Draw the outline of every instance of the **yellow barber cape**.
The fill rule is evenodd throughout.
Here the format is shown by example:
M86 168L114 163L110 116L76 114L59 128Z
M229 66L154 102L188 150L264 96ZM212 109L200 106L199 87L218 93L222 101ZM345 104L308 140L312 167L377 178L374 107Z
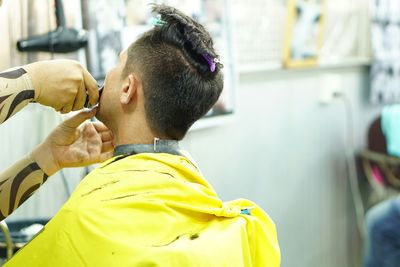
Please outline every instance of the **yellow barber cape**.
M263 210L250 201L244 199L223 203L195 166L187 158L169 154L144 153L122 158L116 157L105 162L86 176L66 203L40 233L3 266L10 267L47 267L114 266L118 267L133 266L192 266L201 267L224 266L228 267L245 266L275 267L280 265L280 252L274 223Z

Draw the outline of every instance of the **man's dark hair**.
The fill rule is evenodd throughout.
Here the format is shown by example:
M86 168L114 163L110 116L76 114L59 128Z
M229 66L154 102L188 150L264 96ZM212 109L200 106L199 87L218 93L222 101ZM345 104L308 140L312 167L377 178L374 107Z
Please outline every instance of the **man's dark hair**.
M183 138L192 124L209 111L218 99L223 87L223 76L220 69L221 65L217 64L213 72L211 60L218 58L213 46L213 42L211 36L203 26L176 9L165 5L153 5L152 10L161 20L162 25L156 26L145 33L128 48L128 56L126 65L123 72L124 77L133 72L138 72L143 81L146 118L151 128L155 133L168 138L179 140Z

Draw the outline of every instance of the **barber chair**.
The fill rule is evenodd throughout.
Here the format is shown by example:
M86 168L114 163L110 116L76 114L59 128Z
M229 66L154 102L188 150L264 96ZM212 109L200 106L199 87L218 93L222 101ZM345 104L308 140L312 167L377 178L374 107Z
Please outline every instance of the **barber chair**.
M387 146L386 139L381 129L381 118L379 117L373 121L368 130L368 147L360 152L358 156L359 160L360 168L372 191L367 199L367 206L369 207L383 200L399 195L400 191L400 158L389 155L387 151Z
M29 235L25 233L23 229L24 229L35 224L39 224L44 226L50 219L37 219L33 220L24 220L6 223L4 220L0 222L0 227L1 231L0 238L0 267L4 261L12 257L12 255L32 239L34 235Z

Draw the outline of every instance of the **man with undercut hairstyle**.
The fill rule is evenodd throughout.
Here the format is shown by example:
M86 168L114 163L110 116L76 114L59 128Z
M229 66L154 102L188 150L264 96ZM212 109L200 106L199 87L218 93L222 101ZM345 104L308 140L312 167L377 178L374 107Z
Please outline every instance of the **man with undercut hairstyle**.
M153 11L157 17L154 28L145 33L120 55L119 64L107 74L97 116L113 133L116 146L113 158L106 161L84 178L71 197L58 213L32 241L19 251L5 266L72 266L276 266L280 266L280 252L274 223L262 209L249 200L241 199L228 202L221 201L215 191L202 175L198 167L188 155L179 148L178 141L183 138L192 124L206 113L216 102L223 88L222 65L214 49L212 39L204 27L174 8L162 5L153 5Z

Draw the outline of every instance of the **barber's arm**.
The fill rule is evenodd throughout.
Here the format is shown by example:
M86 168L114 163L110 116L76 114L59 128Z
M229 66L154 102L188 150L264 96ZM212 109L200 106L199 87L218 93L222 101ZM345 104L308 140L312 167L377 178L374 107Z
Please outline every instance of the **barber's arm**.
M112 134L101 122L93 122L80 125L86 120L94 116L97 110L91 111L82 111L61 124L47 137L45 141L36 148L28 155L3 172L0 172L0 221L7 217L37 190L46 180L50 176L61 169L67 167L73 167L86 166L90 164L101 162L111 157L113 152Z
M89 96L89 103L93 105L97 103L99 95L96 81L78 62L70 60L53 60L51 61L40 61L0 73L0 124L7 120L30 102L37 102L43 105L49 106L62 113L68 113L68 112L82 109L85 103L87 96Z
M27 73L23 68L20 68L8 71L0 73L0 123L4 122L34 99L35 93L32 82Z

